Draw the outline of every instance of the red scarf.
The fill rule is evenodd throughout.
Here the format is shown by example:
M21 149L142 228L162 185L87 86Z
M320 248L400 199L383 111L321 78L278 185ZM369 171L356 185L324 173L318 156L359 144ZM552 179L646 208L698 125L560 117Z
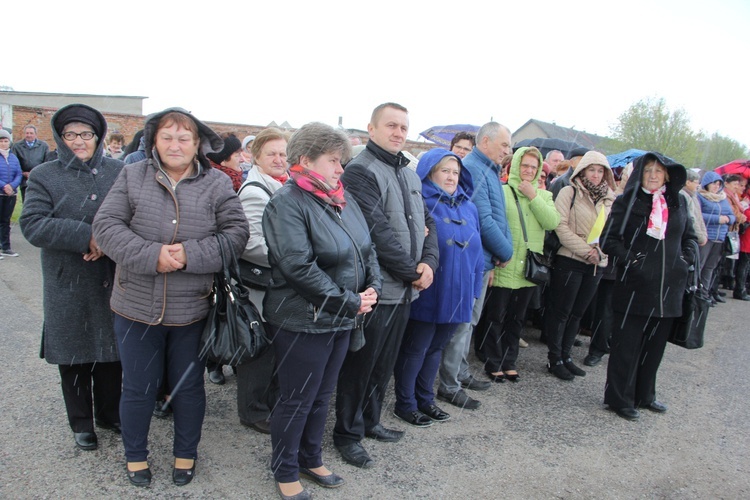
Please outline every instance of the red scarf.
M282 185L286 183L289 178L289 174L286 173L278 177L272 176L271 177L275 180L282 184Z
M230 177L235 192L238 192L243 182L242 171L234 170L228 167L225 167L210 160L211 166L221 171Z
M346 201L344 197L344 187L340 180L335 188L331 188L320 174L319 174L298 164L289 168L289 174L300 188L311 193L328 204L337 207L342 210L346 206Z

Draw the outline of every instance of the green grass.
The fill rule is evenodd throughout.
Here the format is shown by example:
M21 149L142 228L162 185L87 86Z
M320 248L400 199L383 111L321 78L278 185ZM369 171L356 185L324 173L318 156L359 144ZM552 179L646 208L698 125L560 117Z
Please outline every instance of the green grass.
M20 196L21 195L17 196L17 200L12 217L11 218L11 222L12 224L16 224L21 213L22 207L21 198L20 200Z

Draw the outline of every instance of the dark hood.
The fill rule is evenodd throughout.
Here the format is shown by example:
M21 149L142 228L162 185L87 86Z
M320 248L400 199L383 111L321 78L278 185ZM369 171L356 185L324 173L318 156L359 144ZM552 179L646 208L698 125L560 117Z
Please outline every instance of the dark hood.
M57 147L58 160L66 167L83 168L87 165L91 168L99 166L104 155L104 139L107 133L107 123L102 113L92 107L82 104L71 104L59 109L51 118L52 133ZM91 159L85 164L78 158L66 144L61 135L63 129L66 124L74 121L91 125L96 134L97 147Z
M656 152L649 152L638 158L633 161L633 169L623 191L623 196L627 199L632 199L642 187L642 175L644 167L654 159L666 167L669 179L665 184L667 193L664 195L670 206L674 206L679 203L679 191L684 187L687 177L686 171L684 166L671 160Z
M416 172L422 181L428 180L429 174L433 167L442 160L445 156L451 156L457 159L460 167L459 184L459 188L470 198L473 192L473 184L471 175L463 165L460 157L450 151L440 148L435 148L426 152L419 160L417 167Z
M209 153L221 151L223 149L224 143L218 134L205 124L196 118L189 112L182 108L172 107L148 116L144 127L145 151L147 158L153 158L153 151L154 141L158 123L163 116L171 112L177 112L185 115L189 117L197 124L199 139L198 159L202 167L205 169L211 168L210 162L206 155Z

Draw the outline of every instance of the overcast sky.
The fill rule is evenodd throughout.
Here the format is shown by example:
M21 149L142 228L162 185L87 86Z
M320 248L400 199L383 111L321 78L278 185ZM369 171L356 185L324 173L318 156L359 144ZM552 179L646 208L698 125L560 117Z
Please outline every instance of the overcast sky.
M750 145L750 82L748 75L750 4L747 0L587 2L535 1L499 2L484 0L418 2L382 0L375 2L330 1L200 2L149 1L109 2L39 2L4 2L0 8L4 54L0 83L19 91L145 96L144 114L172 106L185 107L200 119L261 125L288 121L294 128L314 120L336 125L340 115L346 128L365 129L373 106L392 100L410 109L410 139L431 126L461 123L481 124L493 118L514 130L533 118L606 136L619 115L633 103L646 97L664 97L670 109L685 108L694 129L720 133Z

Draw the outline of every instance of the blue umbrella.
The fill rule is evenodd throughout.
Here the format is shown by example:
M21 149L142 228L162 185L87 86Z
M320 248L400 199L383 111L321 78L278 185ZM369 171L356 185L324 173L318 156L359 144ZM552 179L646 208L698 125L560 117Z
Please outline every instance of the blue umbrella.
M629 149L623 152L607 156L607 159L612 169L618 168L621 169L634 160L642 156L648 152L643 150L637 149Z
M421 136L446 148L449 148L451 141L456 134L460 132L467 132L475 134L479 131L480 126L478 126L467 124L453 124L455 125L435 126L430 128L420 133Z

